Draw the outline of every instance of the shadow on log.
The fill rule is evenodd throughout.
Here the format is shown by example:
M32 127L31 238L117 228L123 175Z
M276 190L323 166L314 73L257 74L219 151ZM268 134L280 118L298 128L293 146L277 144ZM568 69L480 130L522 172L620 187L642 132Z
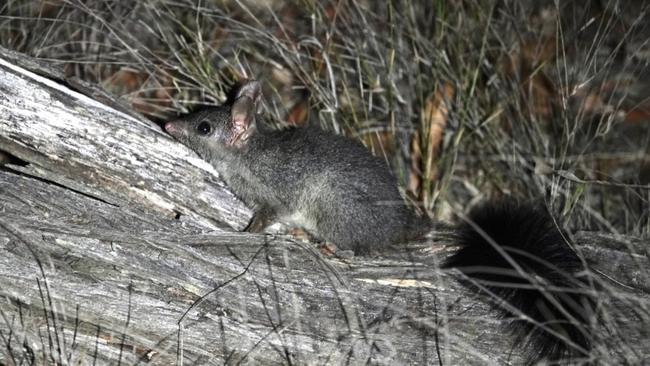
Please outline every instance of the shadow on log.
M0 172L0 364L216 364L443 364L448 365L521 363L520 350L514 349L485 304L456 281L457 273L438 270L437 262L448 253L443 232L434 243L407 244L379 257L357 257L347 261L323 258L312 246L287 237L240 233L252 213L226 189L210 166L162 132L158 126L135 115L106 94L79 81L67 80L54 68L0 48L0 150L11 159ZM605 363L642 363L650 357L650 323L648 243L630 238L610 237L596 233L580 233L574 238L582 255L594 269L604 316L597 326L598 339L593 358Z

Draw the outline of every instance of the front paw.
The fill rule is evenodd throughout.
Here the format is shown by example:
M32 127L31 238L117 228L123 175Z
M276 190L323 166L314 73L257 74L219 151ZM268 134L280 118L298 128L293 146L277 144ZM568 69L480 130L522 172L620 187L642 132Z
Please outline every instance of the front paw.
M344 250L338 249L336 245L332 243L326 242L319 246L319 250L321 254L327 257L331 257L348 260L353 258L355 255L354 251L350 250Z
M252 233L262 233L267 226L267 222L258 215L256 214L251 220L247 226L244 230L244 231Z

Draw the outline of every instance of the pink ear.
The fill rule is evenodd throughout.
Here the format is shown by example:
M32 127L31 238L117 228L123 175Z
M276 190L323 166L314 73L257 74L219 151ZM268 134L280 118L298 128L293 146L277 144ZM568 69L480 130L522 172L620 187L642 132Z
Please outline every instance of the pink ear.
M248 80L242 84L239 90L236 95L236 100L242 97L247 97L251 99L254 103L256 108L258 106L261 96L261 86L259 82L255 80Z
M232 121L233 129L246 129L254 122L255 110L254 104L251 99L244 97L236 100L233 104L231 108L231 117Z
M253 80L247 82L242 85L238 92L231 108L231 119L232 123L230 145L240 147L244 145L249 137L253 134L256 129L255 122L255 117L261 96L261 88L259 82Z

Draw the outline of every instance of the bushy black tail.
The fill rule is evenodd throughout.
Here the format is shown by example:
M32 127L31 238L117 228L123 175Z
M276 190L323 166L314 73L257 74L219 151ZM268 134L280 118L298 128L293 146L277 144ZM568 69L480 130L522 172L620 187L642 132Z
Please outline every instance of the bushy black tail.
M551 362L560 362L568 357L588 357L591 344L589 325L593 312L593 298L588 295L586 284L575 275L584 269L581 261L567 244L566 239L553 221L549 213L542 207L512 203L487 203L471 211L467 220L459 225L457 231L462 248L445 262L444 267L455 267L468 277L466 285L481 289L482 293L489 293L502 318L513 316L517 319L507 324L509 332L515 337L515 346L524 348L528 365L544 359Z

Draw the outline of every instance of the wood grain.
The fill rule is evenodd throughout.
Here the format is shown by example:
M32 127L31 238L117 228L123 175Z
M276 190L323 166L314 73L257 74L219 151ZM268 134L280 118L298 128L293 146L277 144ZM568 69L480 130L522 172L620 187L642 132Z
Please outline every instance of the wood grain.
M446 246L452 238L443 230L433 233L434 241L400 246L378 256L347 259L323 258L312 244L299 242L287 236L240 233L252 213L227 190L211 167L163 133L159 127L138 117L115 100L78 81L71 81L40 63L0 49L0 150L18 158L0 169L0 364L150 364L154 365L289 364L443 364L447 365L518 364L521 356L490 312L489 306L459 284L456 271L441 271L436 264L454 248ZM596 327L599 337L593 356L600 360L638 364L648 359L649 306L648 243L637 239L578 232L575 246L591 266L604 316Z

